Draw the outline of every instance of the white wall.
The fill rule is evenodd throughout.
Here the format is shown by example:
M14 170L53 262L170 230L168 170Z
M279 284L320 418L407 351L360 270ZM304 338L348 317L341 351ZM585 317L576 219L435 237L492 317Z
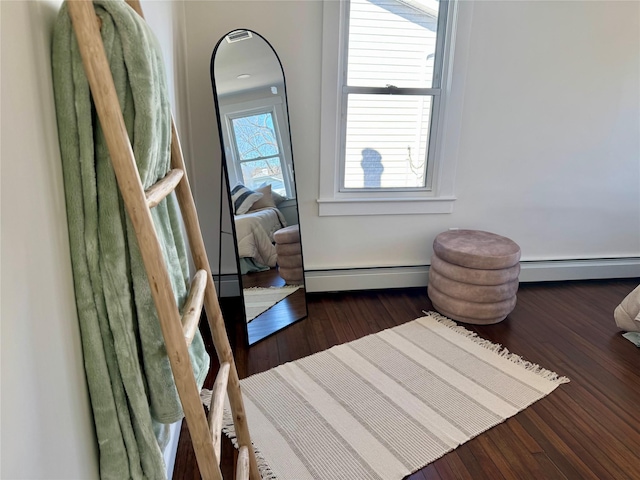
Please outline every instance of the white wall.
M507 233L522 246L525 260L606 257L640 255L640 5L636 2L597 2L482 2L475 5L458 172L456 213L451 224L471 225Z
M1 117L2 131L1 154L1 276L1 310L2 415L0 479L83 479L98 478L98 454L84 371L72 280L63 185L53 98L50 56L52 24L62 1L45 0L38 2L0 2L2 63L1 75ZM148 21L159 39L167 66L171 99L177 122L181 121L179 98L173 93L173 87L180 84L182 71L173 68L181 53L180 37L176 32L183 27L182 11L174 1L143 1L142 6ZM172 471L176 444L172 444L165 453L168 471ZM173 437L177 441L179 427Z
M50 66L50 35L60 1L26 2L4 2L0 3L2 69L1 74L1 117L2 131L1 154L1 279L1 356L2 388L1 394L2 436L0 477L10 479L89 479L98 477L97 450L84 371L72 279L60 155L58 144Z
M185 1L188 109L198 206L209 251L217 253L217 206L220 151L209 77L210 54L219 38L234 28L253 28L273 44L283 63L287 82L305 262L308 269L428 265L434 236L450 227L483 229L509 236L522 246L523 260L577 259L640 256L640 24L640 5L636 2L595 1L589 2L490 1L474 2L468 59L457 56L456 72L466 75L456 186L457 199L453 214L350 217L319 217L317 211L319 160L322 5L321 1Z
M177 95L175 91L184 91L185 73L183 66L184 58L184 47L182 31L184 27L184 14L181 0L141 0L141 4L145 18L158 39L164 58L167 75L170 101L176 125L179 132L186 130L186 118L184 99L184 95ZM183 145L184 150L188 145Z

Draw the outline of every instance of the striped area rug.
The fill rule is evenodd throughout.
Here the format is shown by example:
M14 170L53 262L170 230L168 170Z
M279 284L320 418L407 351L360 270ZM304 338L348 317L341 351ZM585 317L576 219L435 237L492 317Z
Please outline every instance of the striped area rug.
M251 321L299 289L302 286L296 285L286 285L281 287L256 287L246 288L243 290L246 314L246 319L247 323Z
M400 326L350 342L247 378L241 381L250 428L263 478L286 480L363 480L367 479L398 480L430 463L461 444L510 417L551 392L567 379L527 361L457 325L450 320L432 312L426 316ZM234 435L231 418L227 415L225 433L233 439Z

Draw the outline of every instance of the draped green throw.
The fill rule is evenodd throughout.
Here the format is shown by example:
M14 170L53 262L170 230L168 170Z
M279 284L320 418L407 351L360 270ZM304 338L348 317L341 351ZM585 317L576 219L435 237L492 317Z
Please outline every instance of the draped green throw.
M54 86L76 298L86 372L100 453L100 472L103 479L150 478L166 478L161 448L167 439L168 426L183 416L154 304L134 232L120 196L105 140L96 115L75 37L65 2L55 25L52 56ZM164 67L158 43L144 20L121 0L95 0L94 5L101 20L101 33L142 182L146 189L165 175L170 167L170 111ZM152 211L154 221L179 307L183 306L187 293L189 277L185 243L175 197L173 193ZM190 356L197 382L201 386L208 372L209 360L199 333L190 347Z

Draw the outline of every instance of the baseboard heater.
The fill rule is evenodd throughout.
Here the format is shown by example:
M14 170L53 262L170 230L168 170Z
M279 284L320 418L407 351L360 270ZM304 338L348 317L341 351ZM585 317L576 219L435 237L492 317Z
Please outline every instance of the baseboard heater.
M308 292L321 292L393 288L426 287L428 280L429 265L419 266L381 267L338 269L327 269L305 270L306 287ZM568 281L573 280L607 279L640 277L640 257L626 257L622 258L605 258L589 259L521 261L521 272L519 278L520 282Z

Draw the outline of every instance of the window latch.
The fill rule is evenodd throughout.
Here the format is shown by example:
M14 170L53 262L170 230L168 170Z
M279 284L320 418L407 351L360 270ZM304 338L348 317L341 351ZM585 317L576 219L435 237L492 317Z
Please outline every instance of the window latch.
M386 84L386 88L388 89L388 93L391 95L393 95L398 89L398 87L394 85L388 84Z

